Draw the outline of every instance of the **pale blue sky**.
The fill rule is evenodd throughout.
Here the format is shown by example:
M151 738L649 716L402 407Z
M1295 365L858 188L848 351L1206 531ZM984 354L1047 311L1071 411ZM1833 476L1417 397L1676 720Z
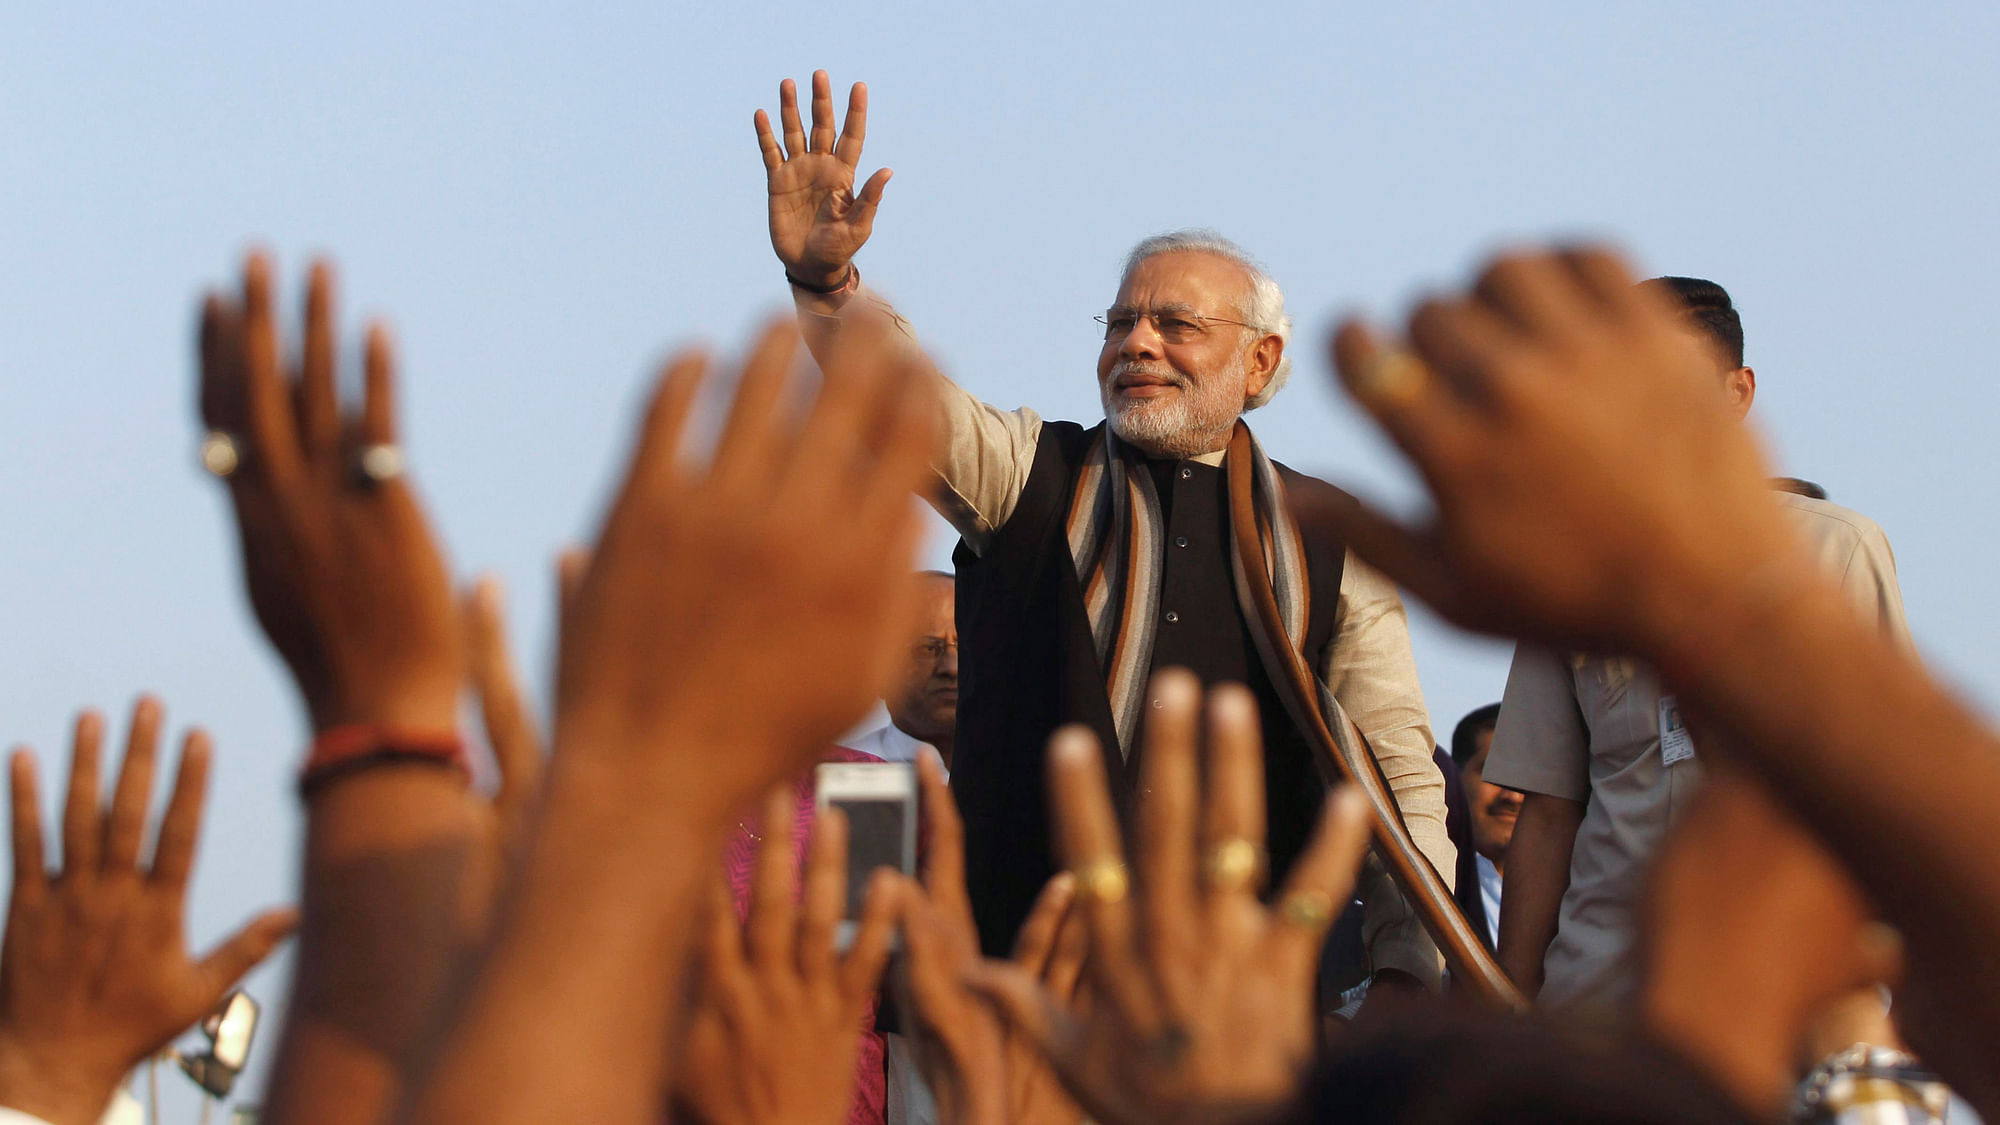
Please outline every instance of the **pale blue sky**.
M949 370L991 402L1094 419L1095 324L1128 245L1165 227L1213 225L1264 258L1299 321L1293 387L1252 421L1276 456L1370 495L1408 504L1410 480L1326 382L1321 343L1337 309L1392 312L1425 287L1459 281L1480 253L1506 241L1586 234L1615 237L1651 271L1712 276L1738 297L1761 386L1756 412L1784 465L1884 524L1896 549L1912 628L1929 659L1986 706L2000 699L2000 609L1988 594L1994 392L1987 329L2000 294L1994 184L2000 183L2000 11L1973 3L1589 3L1526 5L712 5L347 4L301 13L266 5L10 5L0 15L0 331L7 345L0 497L0 734L55 754L76 705L121 709L142 686L218 736L218 774L191 924L203 941L290 889L298 820L288 780L304 734L288 687L244 609L221 494L195 470L189 327L199 286L223 278L252 239L275 247L290 279L308 251L338 253L351 314L389 311L405 345L407 433L418 478L461 572L494 567L509 580L522 644L544 664L550 607L544 561L591 525L645 368L680 340L734 341L787 298L764 232L762 175L749 122L785 75L870 81L873 129L863 166L896 169L863 270L896 299ZM1418 615L1416 656L1438 726L1500 693L1507 647L1464 639Z

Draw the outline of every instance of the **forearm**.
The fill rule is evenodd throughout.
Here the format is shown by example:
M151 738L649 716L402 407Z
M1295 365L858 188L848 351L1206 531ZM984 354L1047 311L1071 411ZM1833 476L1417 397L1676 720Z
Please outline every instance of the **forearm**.
M308 809L300 933L289 1015L269 1085L265 1118L277 1123L377 1122L391 1111L438 1017L452 975L471 939L466 896L491 883L491 873L478 870L491 852L478 837L475 800L455 774L424 765L378 767L337 781L314 797Z
M715 867L718 832L667 797L644 795L557 757L540 823L468 997L404 1119L422 1123L586 1121L645 1123L657 1122L666 1077L669 1031L680 992L689 939L700 915L698 888Z
M1661 662L1676 689L1702 719L1728 728L1731 749L1822 838L1907 943L1908 978L1898 1016L1916 1046L1961 1083L1991 1069L1968 1055L2000 1034L2000 963L1965 953L2000 943L2000 868L1990 862L1990 840L2000 804L2000 746L1986 727L1850 610L1837 593L1815 584L1786 601L1748 608L1719 623L1702 661L1690 660L1671 639L1660 645ZM1987 1111L2000 1104L2000 1082L1985 1090Z
M1573 848L1585 807L1577 802L1544 794L1527 793L1508 850L1499 927L1498 959L1502 968L1529 999L1539 992L1543 979L1543 962L1558 927L1562 899L1567 891Z

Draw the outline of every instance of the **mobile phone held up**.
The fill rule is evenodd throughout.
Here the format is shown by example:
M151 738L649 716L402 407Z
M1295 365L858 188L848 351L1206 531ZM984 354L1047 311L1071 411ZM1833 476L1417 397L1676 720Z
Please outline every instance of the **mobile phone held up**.
M837 808L848 822L847 889L845 909L837 931L837 947L843 951L851 947L870 877L877 868L888 867L909 875L915 875L918 820L918 790L914 767L908 763L838 762L818 765L815 776L816 808L819 812Z

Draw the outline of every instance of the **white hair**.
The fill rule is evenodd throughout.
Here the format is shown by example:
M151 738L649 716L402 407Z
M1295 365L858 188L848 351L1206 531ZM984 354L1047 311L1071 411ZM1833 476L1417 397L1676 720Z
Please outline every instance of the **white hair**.
M1146 260L1167 253L1189 252L1211 254L1235 263L1247 272L1251 281L1248 305L1238 311L1253 330L1265 335L1276 335L1282 343L1280 359L1263 389L1244 403L1244 410L1256 409L1268 403L1285 384L1291 369L1290 342L1292 323L1285 311L1282 291L1277 284L1243 248L1212 229L1188 228L1151 236L1138 243L1127 256L1121 281Z

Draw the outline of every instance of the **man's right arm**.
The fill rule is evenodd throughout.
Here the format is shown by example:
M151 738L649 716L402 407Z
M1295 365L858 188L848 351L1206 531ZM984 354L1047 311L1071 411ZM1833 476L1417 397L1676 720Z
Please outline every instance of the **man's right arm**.
M887 302L862 286L852 260L867 240L890 173L879 169L856 194L853 189L866 129L867 89L859 82L852 88L845 120L836 138L830 79L821 70L813 75L810 133L801 118L795 88L789 79L780 86L781 139L765 112L757 112L755 124L767 176L771 242L792 286L805 342L823 369L837 351L850 347L885 349L930 371L938 399L938 445L932 464L935 477L928 499L976 552L982 552L1013 510L1032 467L1041 426L1041 418L1025 408L1009 412L986 405L943 376L923 352L908 323Z
M1575 839L1589 795L1589 743L1567 659L1558 651L1524 644L1516 647L1484 776L1487 780L1527 794L1508 853L1499 924L1498 959L1510 978L1531 999L1541 990L1544 958L1558 928L1562 899L1567 889Z
M1541 793L1527 793L1509 846L1499 921L1498 958L1502 968L1527 998L1534 999L1542 986L1544 958L1557 930L1562 899L1567 890L1574 842L1586 807L1581 803Z

